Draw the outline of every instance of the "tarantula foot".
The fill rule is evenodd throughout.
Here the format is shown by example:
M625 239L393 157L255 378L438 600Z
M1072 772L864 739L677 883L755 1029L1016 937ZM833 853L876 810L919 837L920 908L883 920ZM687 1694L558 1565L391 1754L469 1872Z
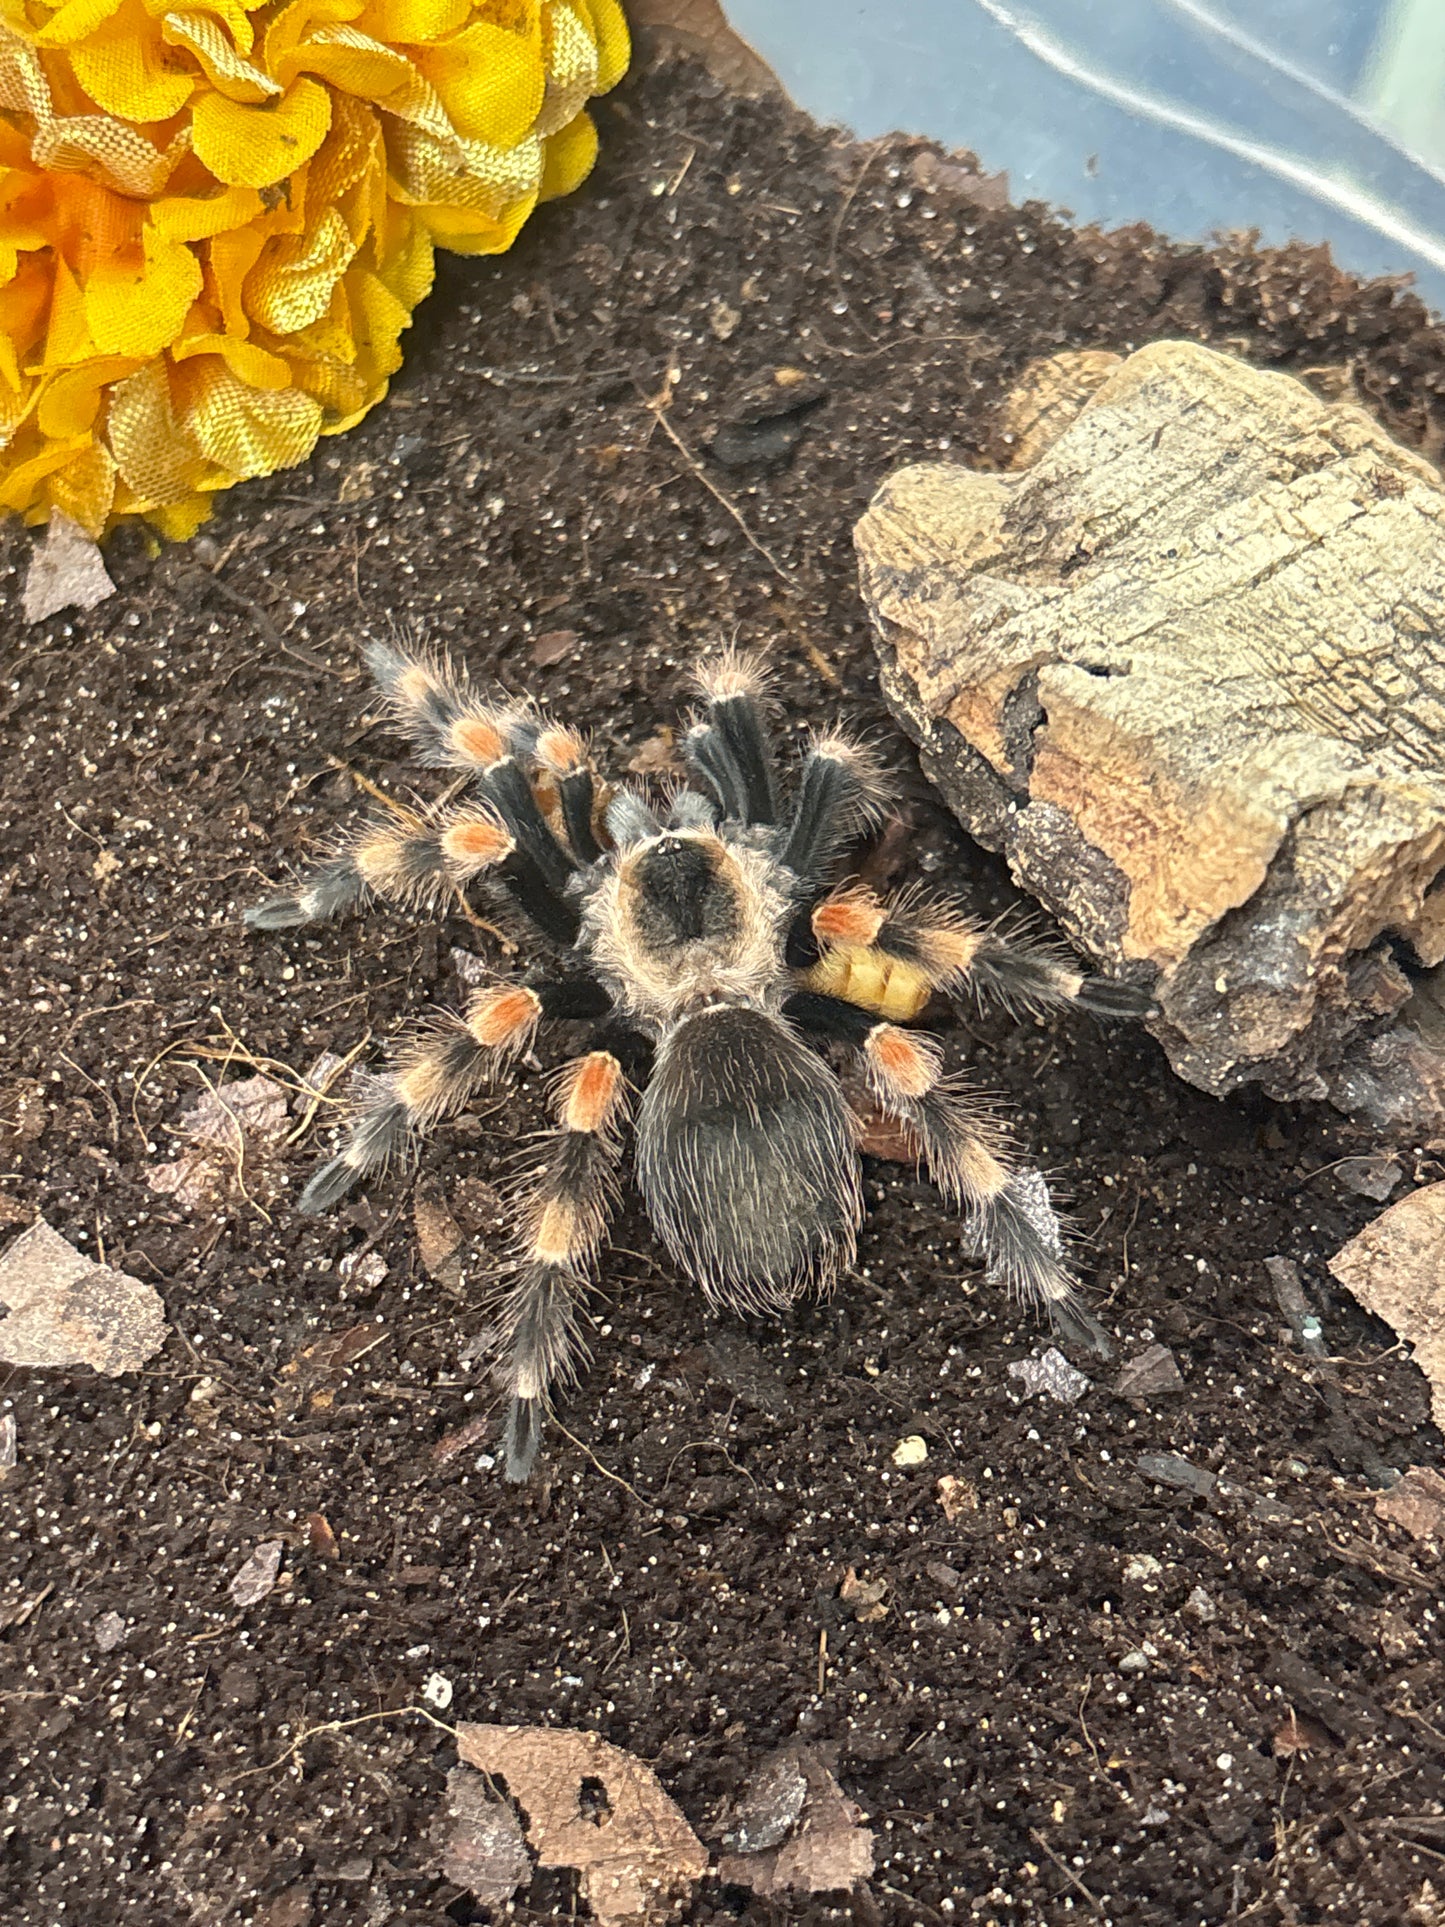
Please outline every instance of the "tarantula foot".
M1092 1351L1101 1358L1112 1357L1113 1347L1100 1322L1075 1298L1063 1298L1050 1304L1049 1309L1051 1324L1056 1334Z
M1085 978L1075 1000L1079 1007L1102 1017L1122 1019L1144 1019L1159 1015L1159 1008L1151 991L1123 981L1104 977L1091 976Z
M505 1457L505 1477L508 1482L521 1484L530 1477L540 1453L545 1427L545 1403L539 1398L514 1397L509 1404L503 1442Z
M296 1210L305 1215L319 1215L340 1200L362 1175L361 1171L343 1155L338 1155L320 1166L313 1174L297 1201Z
M243 921L247 927L260 931L277 931L301 926L313 920L302 895L294 893L281 893L248 908L243 913Z

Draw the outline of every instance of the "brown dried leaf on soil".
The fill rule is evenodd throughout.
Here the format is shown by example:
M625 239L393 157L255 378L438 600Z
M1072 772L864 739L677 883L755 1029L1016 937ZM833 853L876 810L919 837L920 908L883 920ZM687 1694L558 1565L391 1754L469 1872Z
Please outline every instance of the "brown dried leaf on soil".
M533 1868L520 1824L511 1805L496 1794L486 1775L462 1764L448 1772L447 1801L450 1823L439 1864L443 1876L485 1905L501 1906L531 1879Z
M1383 1319L1414 1348L1415 1361L1430 1382L1435 1424L1445 1426L1445 1185L1444 1181L1422 1187L1394 1204L1346 1244L1329 1262L1330 1271L1366 1309Z
M0 1359L9 1364L42 1367L88 1366L109 1377L138 1369L162 1347L168 1330L163 1302L153 1286L89 1259L41 1219L14 1240L0 1261L0 1302L9 1312L0 1322Z
M1390 1490L1377 1494L1374 1504L1377 1516L1400 1526L1417 1540L1445 1542L1445 1477L1438 1470L1428 1467L1412 1467Z
M948 1522L952 1523L965 1513L979 1511L978 1489L969 1481L954 1474L945 1474L938 1479L936 1489L938 1500Z
M87 611L114 593L114 585L105 567L99 545L78 523L58 509L52 509L45 536L32 552L23 593L23 606L26 622L38 622L69 607Z
M432 1278L449 1290L459 1290L461 1283L465 1241L462 1229L446 1204L439 1185L419 1186L413 1200L413 1218L419 1254L424 1268Z
M185 1146L178 1157L147 1172L151 1189L173 1197L194 1209L227 1195L241 1179L248 1154L274 1145L284 1133L288 1122L288 1094L282 1085L262 1073L207 1091L180 1119L179 1127Z
M874 1841L861 1810L845 1795L828 1767L813 1749L792 1746L765 1761L736 1810L725 1844L758 1841L754 1848L722 1855L717 1872L723 1882L747 1886L760 1897L771 1898L792 1892L815 1893L850 1890L867 1881L874 1871ZM797 1781L804 1783L802 1797L798 1798Z
M1183 1381L1172 1350L1156 1342L1124 1363L1115 1386L1116 1396L1131 1398L1144 1398L1182 1389Z
M231 1579L227 1589L234 1603L243 1610L266 1598L275 1587L285 1543L278 1538L259 1543L252 1554Z
M865 1579L860 1577L855 1568L849 1567L841 1583L838 1595L841 1602L850 1607L858 1623L873 1623L886 1618L889 1609L883 1602L889 1585L885 1578Z
M501 1779L527 1817L527 1834L540 1866L574 1868L579 1875L580 1892L603 1927L661 1921L705 1873L709 1857L680 1811L645 1764L592 1733L576 1730L464 1723L456 1731L461 1762Z

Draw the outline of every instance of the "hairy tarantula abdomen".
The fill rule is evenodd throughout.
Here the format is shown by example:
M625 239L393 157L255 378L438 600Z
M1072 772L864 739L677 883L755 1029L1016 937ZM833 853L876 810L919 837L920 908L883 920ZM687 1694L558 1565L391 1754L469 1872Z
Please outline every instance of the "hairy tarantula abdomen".
M790 1027L762 1010L722 1005L686 1018L663 1042L637 1116L635 1164L637 1181L651 1220L672 1256L715 1302L750 1310L779 1310L807 1288L827 1289L851 1262L862 1211L859 1165L848 1107L835 1076Z
M661 818L638 790L613 790L603 812L584 737L520 703L480 697L451 666L385 643L368 646L367 663L424 764L459 775L462 793L424 811L398 807L352 836L308 879L246 913L256 931L280 931L336 914L374 895L423 912L477 896L528 921L546 959L526 980L491 983L402 1046L385 1075L366 1079L346 1141L316 1172L297 1202L303 1212L325 1211L358 1183L414 1156L420 1138L463 1110L507 1058L528 1051L541 1030L560 1019L592 1024L591 1044L558 1077L553 1128L521 1201L514 1252L490 1333L498 1385L507 1399L506 1476L525 1479L537 1458L552 1400L586 1363L591 1322L588 1304L620 1185L635 1082L643 1087L635 1131L636 1180L658 1235L683 1273L721 1306L779 1311L806 1289L827 1289L852 1262L862 1204L855 1122L825 1049L854 1053L880 1109L906 1128L949 1205L965 1213L992 1275L1076 1337L1102 1343L1102 1333L1079 1304L1045 1183L1011 1164L996 1124L926 1034L908 1028L934 996L982 996L1029 1014L1075 1005L1114 1016L1146 1014L1150 999L1134 986L1087 976L1067 954L1010 940L939 901L829 888L839 855L881 812L884 784L868 752L838 733L814 738L789 793L776 773L756 670L727 651L698 672L705 708L683 740L690 781Z

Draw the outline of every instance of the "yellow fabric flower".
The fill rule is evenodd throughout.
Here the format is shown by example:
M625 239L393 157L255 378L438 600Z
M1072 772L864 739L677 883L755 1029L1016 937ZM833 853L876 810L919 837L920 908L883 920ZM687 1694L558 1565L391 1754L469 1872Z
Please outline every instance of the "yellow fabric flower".
M584 104L619 81L631 53L619 0L194 0L168 11L165 0L0 0L0 506L38 523L59 507L96 536L122 517L143 515L172 536L188 535L206 517L213 492L306 459L319 436L347 429L381 398L401 359L399 337L432 284L434 246L477 255L506 250L536 204L577 187L593 165L597 138Z

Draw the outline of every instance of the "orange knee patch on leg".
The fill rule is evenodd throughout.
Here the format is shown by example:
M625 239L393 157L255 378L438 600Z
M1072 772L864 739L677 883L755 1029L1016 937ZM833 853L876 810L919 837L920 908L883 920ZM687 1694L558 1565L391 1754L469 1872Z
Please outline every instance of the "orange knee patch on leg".
M476 813L465 817L451 824L442 835L442 850L449 865L457 875L470 875L503 861L514 849L514 841L498 820L488 814Z
M369 886L383 892L395 885L401 869L404 838L398 833L382 832L356 845L352 857L357 871Z
M535 753L538 764L558 775L565 775L582 767L586 760L585 743L576 730L553 726L543 731L537 740Z
M591 1052L568 1068L562 1088L558 1119L565 1130L577 1132L597 1133L606 1127L621 1097L623 1086L623 1075L619 1061L608 1052Z
M936 1052L926 1041L888 1024L880 1024L870 1032L864 1046L869 1062L888 1089L900 1096L919 1097L927 1093L938 1080L938 1064Z
M885 919L885 913L881 906L865 897L848 896L826 900L814 910L811 921L814 933L825 944L845 943L866 946L873 943Z
M434 1055L421 1054L403 1067L396 1079L396 1093L412 1116L425 1116L443 1101L448 1091L449 1082L445 1068Z
M525 986L503 985L480 992L469 1004L466 1018L467 1028L480 1044L492 1048L519 1048L529 1037L541 1014L541 1003L536 993Z
M500 761L508 752L508 745L498 720L484 713L472 712L459 717L449 726L448 739L452 750L463 760L483 766Z

